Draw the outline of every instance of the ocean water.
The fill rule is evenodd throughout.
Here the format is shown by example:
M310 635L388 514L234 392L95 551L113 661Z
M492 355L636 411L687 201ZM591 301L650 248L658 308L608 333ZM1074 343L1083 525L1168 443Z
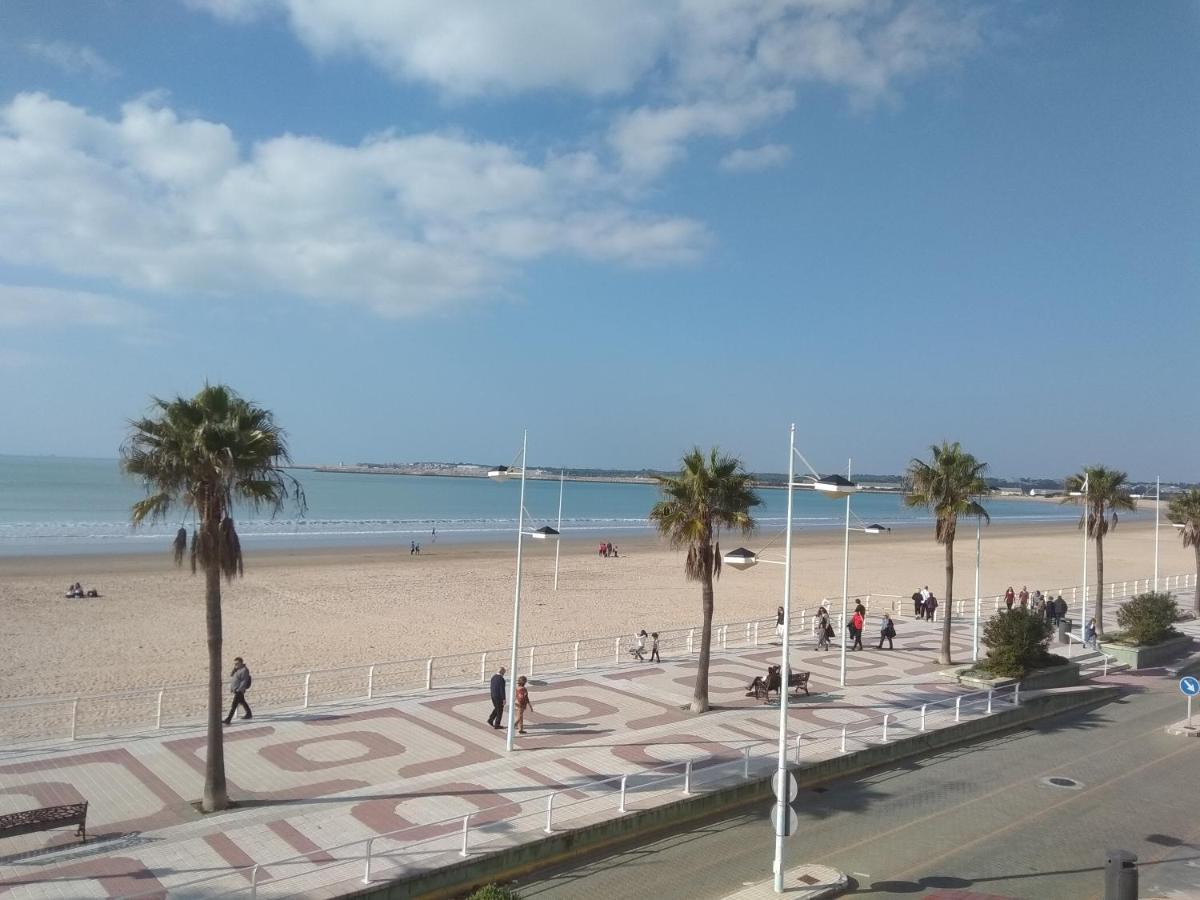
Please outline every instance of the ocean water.
M436 527L438 543L502 539L516 528L519 482L497 483L481 478L349 474L294 470L307 495L308 511L303 517L290 508L275 516L241 510L237 515L239 533L247 547L390 546L407 547L412 540L428 547ZM190 524L181 511L167 521L133 529L129 524L130 506L146 493L140 483L121 474L117 460L0 456L0 555L162 552L180 524ZM563 499L563 535L603 537L619 544L621 534L648 532L647 513L658 496L654 485L566 481ZM864 522L899 527L930 524L928 514L903 507L899 495L863 493L852 499L853 512ZM1049 521L1076 519L1076 509L1039 501L997 500L988 505L994 521ZM833 529L843 527L844 504L802 491L795 495L795 521L798 528ZM528 526L557 525L559 482L530 480L525 484ZM782 528L785 518L785 491L763 489L756 514L763 537Z

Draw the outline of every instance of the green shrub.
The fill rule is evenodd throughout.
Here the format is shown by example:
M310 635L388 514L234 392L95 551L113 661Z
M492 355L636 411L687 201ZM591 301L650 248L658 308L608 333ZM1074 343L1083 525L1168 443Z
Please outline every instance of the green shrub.
M519 895L515 892L506 887L493 883L480 888L469 895L465 900L520 900Z
M1136 645L1151 645L1156 644L1177 633L1173 627L1179 616L1179 612L1175 598L1167 593L1149 592L1137 595L1117 610L1117 621L1125 633L1123 636L1127 641Z
M1047 647L1052 631L1050 624L1042 616L1018 607L996 613L985 625L982 642L988 647L987 660L983 668L993 676L1002 677L1021 678L1030 670L1049 663Z

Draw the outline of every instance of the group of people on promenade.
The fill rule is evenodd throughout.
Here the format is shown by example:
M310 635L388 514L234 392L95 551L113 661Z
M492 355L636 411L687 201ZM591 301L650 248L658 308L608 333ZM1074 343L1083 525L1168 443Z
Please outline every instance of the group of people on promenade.
M937 599L927 585L912 594L911 598L914 605L914 617L919 620L933 621L939 604Z
M659 653L659 633L655 632L648 635L645 628L634 634L634 641L630 648L630 655L640 661L645 661L646 642L649 637L651 644L650 662L662 662Z
M498 730L503 728L503 721L507 695L506 667L501 666L491 678L489 688L493 709L487 720L489 725ZM526 710L533 710L533 705L528 693L526 676L522 675L517 678L515 696L515 728L518 734L525 734L524 717Z
M1016 594L1010 584L1005 593L1004 600L1006 609L1011 610L1016 606L1021 609L1031 610L1035 615L1043 617L1052 625L1056 625L1066 616L1067 604L1060 592L1056 598L1037 590L1031 595L1026 585Z
M829 612L822 604L813 617L813 629L817 639L816 650L821 651L828 651L835 633ZM851 650L863 650L862 637L866 626L867 608L860 602L855 605L853 614L846 626L852 645ZM883 649L883 642L887 641L889 650L894 649L893 641L896 636L895 624L889 613L884 612L879 623L879 640L876 649ZM782 640L783 616L783 608L779 607L777 613L777 632Z

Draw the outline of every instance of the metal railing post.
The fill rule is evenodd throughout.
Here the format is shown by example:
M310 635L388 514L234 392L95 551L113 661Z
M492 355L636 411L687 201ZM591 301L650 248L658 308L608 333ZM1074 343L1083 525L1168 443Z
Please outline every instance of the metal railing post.
M755 621L753 628L753 644L756 649L759 645L759 623Z
M163 697L164 699L165 688L159 690L157 697L156 714L156 729L161 729L162 723Z
M802 735L797 733L795 741L795 762L797 766L801 764L801 749Z
M363 878L362 883L367 884L371 884L371 869L372 851L374 838L366 840L366 852Z
M579 656L580 642L576 641L574 644L574 668L577 669L579 668Z
M723 651L727 649L727 635L728 625L721 627L721 637L722 649Z
M620 798L618 810L622 814L626 813L626 799L627 775L622 775L620 783Z
M553 814L553 805L555 794L551 793L547 798L546 823L543 831L547 834L552 834L553 832L552 822Z
M251 873L250 895L253 900L257 897L257 887L259 871L260 867L259 864L254 864Z
M75 740L77 736L77 715L79 700L75 699L72 703L70 735L71 740Z
M987 705L986 712L989 716L993 711L992 701L993 703L993 689L989 688L987 696Z
M689 630L687 640L687 651L690 656L693 652L694 636L695 628Z
M375 666L371 665L368 669L367 678L367 700L373 699L374 691L374 684Z
M1106 654L1103 657L1103 676L1107 677L1108 664L1109 658Z
M889 719L890 715L886 713L883 720L882 737L882 743L886 744L888 741L887 735Z
M683 794L686 796L691 794L692 761L688 760L685 764L684 779Z
M532 677L534 674L535 650L536 646L531 646L529 650L528 677Z
M926 729L926 714L927 704L922 704L920 714L920 731L924 732Z
M1015 683L1014 692L1014 706L1020 706L1020 689L1021 685L1019 681Z
M751 747L747 746L743 748L743 776L744 780L749 780L750 776L750 765Z
M303 704L302 708L307 709L309 706L311 673L306 673L304 681L304 689Z
M463 820L460 856L465 857L469 856L469 822L472 814L467 814Z
M846 744L847 742L847 726L843 724L841 735L841 739L840 752L844 754L847 752Z
M956 723L960 721L961 695L955 699L955 721Z
M618 665L620 664L620 652L621 638L618 637L614 643L614 663Z
M488 681L486 670L487 658L487 652L485 651L481 656L480 679L481 683Z
M433 658L427 658L425 687L426 691L432 690L433 682Z

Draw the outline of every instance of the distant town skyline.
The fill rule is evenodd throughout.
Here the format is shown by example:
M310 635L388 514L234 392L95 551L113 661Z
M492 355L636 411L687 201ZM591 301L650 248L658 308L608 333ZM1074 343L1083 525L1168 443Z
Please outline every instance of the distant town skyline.
M805 455L820 469L897 473L935 441L958 440L1000 477L1059 477L1093 462L1124 469L1136 480L1196 481L1200 429L1189 359L1200 330L1200 120L1200 9L1193 2L1060 4L828 0L582 4L413 0L378 6L322 0L134 0L119 4L13 0L0 9L0 454L115 457L129 419L144 413L151 395L193 394L205 380L225 382L276 412L299 463L386 459L511 459L528 427L531 466L670 468L691 445L719 445L761 473L785 466L789 422Z

